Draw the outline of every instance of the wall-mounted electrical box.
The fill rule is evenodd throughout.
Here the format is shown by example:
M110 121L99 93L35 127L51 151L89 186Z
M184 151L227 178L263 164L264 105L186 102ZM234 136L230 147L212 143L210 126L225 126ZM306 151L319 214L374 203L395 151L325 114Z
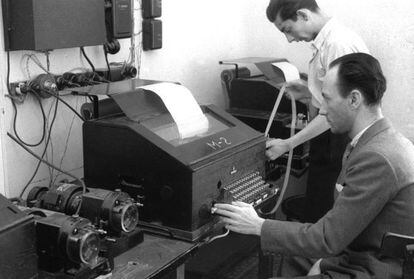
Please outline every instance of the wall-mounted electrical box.
M133 29L132 22L132 0L107 0L106 9L106 22L108 34L108 41L110 41L114 38L118 39L121 38L127 38L132 36Z
M154 19L161 16L161 7L162 3L161 0L142 0L143 18L144 18L143 23L143 50L147 50L160 49L162 46L162 21Z
M146 18L154 18L161 17L162 13L162 8L161 10L162 4L162 0L144 0L142 1L143 17Z
M150 19L147 19L143 20L143 49L145 50L149 50L158 49L162 48L162 22L159 20Z
M4 33L6 50L43 50L65 48L94 45L100 45L106 43L105 16L105 6L103 0L2 0Z

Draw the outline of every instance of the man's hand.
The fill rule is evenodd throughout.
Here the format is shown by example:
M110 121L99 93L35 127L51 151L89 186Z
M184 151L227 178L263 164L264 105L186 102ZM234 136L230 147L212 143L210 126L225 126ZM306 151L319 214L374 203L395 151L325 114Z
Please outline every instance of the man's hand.
M268 158L268 159L273 160L277 159L279 157L290 150L290 147L289 140L277 139L269 139L266 143L266 149L267 149L265 153Z
M220 220L225 223L225 227L230 230L239 233L243 234L260 235L262 226L264 219L258 216L253 206L243 202L236 201L231 204L225 204L215 203L213 210L216 214L220 215Z
M291 98L291 94L294 98L294 99L300 102L305 104L309 104L311 102L312 96L308 88L307 82L303 80L299 79L299 80L292 81L287 83L286 86L286 92L285 96L289 99Z

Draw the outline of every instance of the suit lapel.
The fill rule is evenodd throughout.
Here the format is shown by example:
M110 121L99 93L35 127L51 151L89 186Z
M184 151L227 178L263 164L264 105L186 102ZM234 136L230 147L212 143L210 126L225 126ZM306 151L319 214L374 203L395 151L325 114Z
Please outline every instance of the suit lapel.
M370 141L370 140L383 131L388 129L392 127L392 126L389 120L384 117L376 122L364 132L354 148L351 149L347 147L345 152L350 149L348 152L348 154L344 153L344 157L342 163L342 168L337 180L337 183L343 186L345 186L346 169L348 169L348 165L352 157L356 154L358 154L359 150Z

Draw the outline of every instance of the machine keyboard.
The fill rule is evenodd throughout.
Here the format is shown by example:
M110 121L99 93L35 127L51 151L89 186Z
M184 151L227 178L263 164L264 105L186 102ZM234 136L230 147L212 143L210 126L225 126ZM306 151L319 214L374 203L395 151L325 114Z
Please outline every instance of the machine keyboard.
M257 206L267 199L273 196L278 193L278 188L269 183L264 180L259 171L255 171L246 175L235 181L223 187L230 193L234 200L238 201L242 201L250 204L253 206Z

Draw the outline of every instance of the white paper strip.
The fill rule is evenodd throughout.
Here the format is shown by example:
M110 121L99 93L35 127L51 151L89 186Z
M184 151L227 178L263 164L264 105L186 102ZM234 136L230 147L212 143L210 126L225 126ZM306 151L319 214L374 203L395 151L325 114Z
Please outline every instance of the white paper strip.
M142 89L151 91L159 96L170 113L176 124L180 135L182 139L206 132L208 129L208 120L190 91L184 86L173 83L163 82L165 83L158 83L141 87Z
M283 73L285 78L285 82L288 82L300 79L300 77L298 69L292 64L288 62L274 62L276 63L272 63L272 65L280 69Z

